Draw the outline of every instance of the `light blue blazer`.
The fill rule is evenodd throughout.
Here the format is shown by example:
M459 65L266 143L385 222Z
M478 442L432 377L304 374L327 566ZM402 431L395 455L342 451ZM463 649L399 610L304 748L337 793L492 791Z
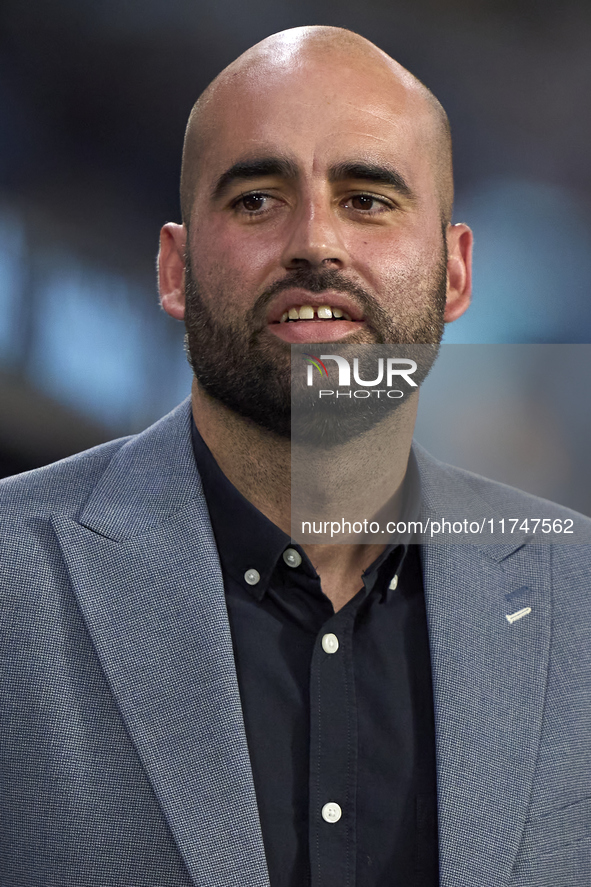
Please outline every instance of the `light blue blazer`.
M0 490L0 885L9 887L269 887L240 702L219 562L190 440L187 402L139 436L110 443L52 466L1 483ZM501 545L432 545L422 550L433 671L437 756L441 884L445 887L589 887L591 883L591 546L525 544L508 538ZM441 464L417 451L427 510L436 517L452 502L477 501L498 516L548 509L548 504ZM505 617L527 606L532 612L511 624ZM576 515L590 539L589 522Z

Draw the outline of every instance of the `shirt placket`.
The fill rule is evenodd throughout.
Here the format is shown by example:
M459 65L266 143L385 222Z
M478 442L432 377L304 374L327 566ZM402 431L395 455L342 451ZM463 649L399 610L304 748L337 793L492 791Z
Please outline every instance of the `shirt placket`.
M355 882L356 830L355 818L357 778L357 722L353 662L353 642L354 612L347 607L325 623L316 640L311 663L310 698L310 862L312 887L353 887Z

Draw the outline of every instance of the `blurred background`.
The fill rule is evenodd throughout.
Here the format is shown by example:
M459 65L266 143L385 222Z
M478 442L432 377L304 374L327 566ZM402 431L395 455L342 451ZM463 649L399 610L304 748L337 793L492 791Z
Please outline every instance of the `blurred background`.
M246 48L274 31L302 24L332 24L357 30L399 60L434 91L449 112L454 137L457 192L455 220L469 222L476 235L474 304L467 316L448 328L445 343L572 344L578 387L573 387L573 366L555 371L542 413L514 406L504 418L490 399L499 386L495 370L474 372L479 383L463 393L461 415L438 454L439 419L425 420L419 430L435 454L591 513L591 484L588 480L588 380L585 343L591 342L591 113L591 4L583 0L386 0L314 0L221 0L205 3L198 0L31 0L26 4L3 4L0 10L0 476L32 468L110 438L142 429L187 395L191 376L182 350L183 329L158 309L154 270L159 227L167 220L179 220L178 179L184 125L196 96L219 71ZM514 442L514 424L539 472L521 483L498 455L497 433ZM531 404L543 353L522 348L526 402ZM470 437L474 438L471 454L453 458L455 445Z

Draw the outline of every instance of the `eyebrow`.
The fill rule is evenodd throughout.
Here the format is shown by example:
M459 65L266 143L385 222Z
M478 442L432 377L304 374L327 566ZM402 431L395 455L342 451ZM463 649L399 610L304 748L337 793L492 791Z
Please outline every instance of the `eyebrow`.
M368 162L359 162L346 162L335 165L329 171L329 181L334 183L349 180L357 180L390 186L403 196L409 199L413 199L415 195L401 174L390 167Z
M219 177L212 190L212 199L218 199L224 195L232 184L238 181L245 181L268 176L276 176L287 179L295 179L298 174L297 166L289 159L278 157L267 157L255 159L245 159L234 164Z
M292 180L297 179L299 171L296 164L288 158L276 157L264 157L241 160L235 163L218 178L212 190L212 199L221 199L233 183L271 176ZM411 200L416 196L401 174L391 167L364 161L351 161L337 164L329 169L329 182L334 183L349 180L356 180L390 186L403 196Z

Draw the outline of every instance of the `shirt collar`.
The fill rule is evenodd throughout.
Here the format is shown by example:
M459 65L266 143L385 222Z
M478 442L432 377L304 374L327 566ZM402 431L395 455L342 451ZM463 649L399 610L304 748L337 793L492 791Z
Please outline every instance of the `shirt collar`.
M202 482L223 572L227 573L260 600L264 595L272 575L280 559L291 548L301 556L301 568L312 578L317 578L317 574L303 549L241 494L223 473L191 418L192 444L196 463ZM363 581L368 593L374 587L383 566L394 551L389 567L395 577L400 575L411 537L399 538L397 544L388 544L382 554L363 572ZM416 519L420 509L420 476L414 455L411 450L404 486L400 519L407 522ZM393 580L383 588L385 594L395 589L397 582ZM251 585L256 576L251 571L256 571L260 578ZM251 583L246 577L250 571Z
M191 423L193 448L197 467L201 477L223 571L231 575L234 580L250 590L255 597L262 598L279 559L288 548L295 548L313 572L313 568L302 549L291 542L290 537L271 521L241 494L222 472L192 419ZM245 578L246 574L255 569L261 579L251 585Z

